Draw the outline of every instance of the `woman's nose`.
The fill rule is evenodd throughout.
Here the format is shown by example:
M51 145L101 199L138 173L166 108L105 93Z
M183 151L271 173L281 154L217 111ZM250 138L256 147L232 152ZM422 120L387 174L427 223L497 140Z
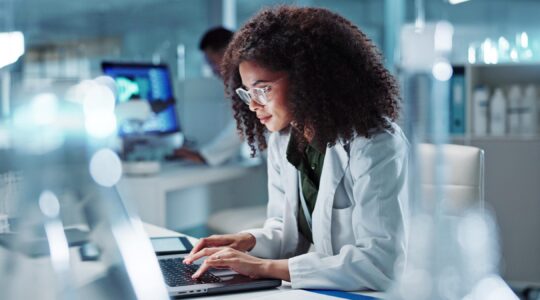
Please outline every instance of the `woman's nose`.
M249 109L254 112L258 109L262 108L262 105L257 102L258 101L253 100L251 101L250 101L249 105Z

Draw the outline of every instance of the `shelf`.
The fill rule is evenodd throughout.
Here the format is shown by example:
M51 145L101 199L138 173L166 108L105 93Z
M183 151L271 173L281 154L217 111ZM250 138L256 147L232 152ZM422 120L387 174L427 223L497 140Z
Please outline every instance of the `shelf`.
M531 63L523 62L512 63L510 62L504 62L506 63L490 64L479 63L477 64L466 64L466 67L471 67L475 68L476 67L496 68L500 68L529 67L540 67L540 62L529 62Z
M519 141L526 142L540 142L540 136L536 135L537 136L451 136L450 140L453 141L466 141L464 140L471 141L502 141L521 142Z
M539 92L540 90L540 62L532 62L530 63L514 63L492 64L470 64L466 66L465 76L466 78L466 131L464 138L482 141L536 141L540 140L540 134L530 135L482 136L473 136L474 114L474 110L473 93L476 86L483 85L489 89L490 97L495 88L501 88L508 100L508 90L511 85L517 84L523 87L530 84L536 85Z

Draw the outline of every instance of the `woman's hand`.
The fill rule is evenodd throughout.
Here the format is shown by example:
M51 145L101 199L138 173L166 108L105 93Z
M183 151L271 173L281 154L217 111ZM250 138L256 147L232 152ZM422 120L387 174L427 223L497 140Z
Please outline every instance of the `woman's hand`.
M272 260L257 258L244 252L226 247L228 248L207 248L208 253L211 253L199 268L191 277L195 279L205 272L210 268L229 268L240 274L254 278L275 278L283 280L290 281L290 276L287 259L279 260Z
M226 247L228 248L206 248L208 256L198 270L193 274L192 278L197 278L210 268L229 268L241 274L254 278L269 277L269 269L270 261L268 260L257 258L241 251Z
M188 256L186 256L183 262L187 264L190 264L198 259L202 257L208 256L214 253L218 250L224 249L222 247L227 247L238 250L243 252L251 250L255 245L256 241L254 236L249 233L239 233L235 234L213 235L209 237L201 239L199 243L194 247Z
M194 150L184 147L173 150L174 151L172 157L186 159L194 162L203 164L207 162L205 160L200 153Z

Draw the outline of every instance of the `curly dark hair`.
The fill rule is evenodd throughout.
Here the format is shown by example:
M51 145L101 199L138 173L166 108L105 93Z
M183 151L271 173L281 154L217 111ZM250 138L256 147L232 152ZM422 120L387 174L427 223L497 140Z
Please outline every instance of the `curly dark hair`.
M235 93L235 89L242 85L239 69L239 64L244 61L252 61L272 71L284 71L288 74L289 84L287 100L297 131L295 135L302 140L305 128L313 131L320 146L333 146L339 138L349 142L356 135L367 137L380 129L391 129L391 122L398 118L400 100L398 86L394 78L383 65L381 54L371 40L352 23L339 15L326 9L288 6L279 6L262 10L249 20L234 36L226 51L222 65L222 70L226 93L231 99L238 130L246 137L253 153L266 148L265 126L258 122L256 116L249 108Z

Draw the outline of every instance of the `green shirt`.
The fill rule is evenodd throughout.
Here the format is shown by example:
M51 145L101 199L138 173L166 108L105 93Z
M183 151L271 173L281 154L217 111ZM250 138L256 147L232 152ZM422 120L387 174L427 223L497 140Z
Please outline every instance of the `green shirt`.
M302 185L302 192L308 208L309 213L312 215L316 202L323 165L326 149L321 150L313 144L308 144L302 152L299 152L298 147L298 142L292 133L290 139L287 149L286 157L289 162L299 170L300 174L300 178ZM298 202L298 220L299 230L302 235L312 243L313 243L312 233L307 222L299 197Z

